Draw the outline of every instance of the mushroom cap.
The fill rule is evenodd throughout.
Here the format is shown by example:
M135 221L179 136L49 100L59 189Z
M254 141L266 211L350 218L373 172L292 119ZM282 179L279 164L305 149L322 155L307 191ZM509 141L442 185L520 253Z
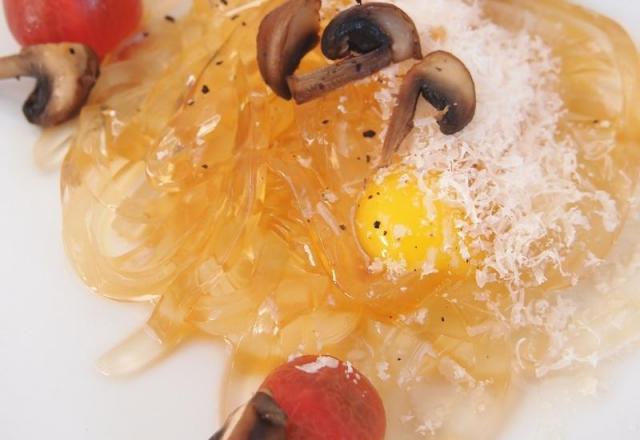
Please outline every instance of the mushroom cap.
M453 134L465 128L474 117L476 108L476 97L475 84L469 71L462 61L453 54L443 51L435 51L426 56L423 61L412 68L407 75L406 80L420 85L421 95L436 109L443 112L442 116L437 120L443 134Z
M260 72L264 80L277 95L285 99L291 99L291 94L286 80L297 68L302 58L317 44L319 37L321 0L289 0L265 16L260 25L257 38L257 59Z
M361 5L356 5L341 12L331 21L323 33L322 40L322 52L328 58L334 60L344 58L352 52L363 54L370 52L383 46L391 47L393 62L399 62L411 58L422 59L422 52L419 35L414 22L403 10L392 4L374 2Z
M86 101L99 75L99 61L97 55L87 46L81 44L65 43L36 45L27 47L21 52L20 56L24 64L24 75L36 77L37 82L34 90L27 99L23 106L23 112L29 122L43 126L57 125L70 119L78 113Z

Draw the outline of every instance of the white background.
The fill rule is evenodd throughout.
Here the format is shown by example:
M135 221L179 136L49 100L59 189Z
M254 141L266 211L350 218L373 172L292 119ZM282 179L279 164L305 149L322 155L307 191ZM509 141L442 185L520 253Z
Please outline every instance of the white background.
M95 359L145 321L148 311L144 306L113 303L91 294L75 276L63 253L57 173L46 174L37 170L33 164L31 149L38 132L23 120L19 107L29 91L26 82L0 81L0 258L0 437L5 440L22 439L144 439L163 440L184 439L205 440L213 433L217 424L217 399L225 353L225 346L202 341L188 343L172 356L140 375L125 379L105 378L94 367ZM627 353L601 373L596 387L597 395L581 397L580 391L592 391L594 383L590 378L537 386L518 407L512 423L504 432L501 440L554 439L640 439L640 353ZM607 13L622 22L640 42L640 2L633 0L585 0L580 2ZM17 49L0 18L0 53L11 53Z

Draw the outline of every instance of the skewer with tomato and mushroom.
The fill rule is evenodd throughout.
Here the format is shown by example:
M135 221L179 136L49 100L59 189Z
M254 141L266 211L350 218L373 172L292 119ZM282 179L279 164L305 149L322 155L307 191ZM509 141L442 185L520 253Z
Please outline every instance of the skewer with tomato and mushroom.
M329 439L384 440L386 428L385 410L381 399L371 382L350 363L341 361L333 357L321 355L299 357L279 367L269 375L249 402L232 413L225 424L210 440L324 440Z
M76 116L86 102L99 74L100 60L114 49L138 28L143 12L142 0L130 0L126 2L107 0L96 0L89 2L75 2L74 7L65 7L55 0L4 0L5 16L14 37L24 48L17 54L0 58L0 79L22 77L34 77L37 84L23 106L23 112L29 122L45 127L61 124Z

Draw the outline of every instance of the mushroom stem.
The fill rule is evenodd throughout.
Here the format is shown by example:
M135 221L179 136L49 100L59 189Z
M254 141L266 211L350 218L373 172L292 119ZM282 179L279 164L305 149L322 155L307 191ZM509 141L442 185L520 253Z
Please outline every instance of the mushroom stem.
M297 104L301 104L312 100L357 80L363 79L384 68L392 63L392 53L389 47L385 46L364 54L342 60L321 69L299 76L288 76L287 82L293 98Z
M25 60L23 54L0 57L0 79L14 78L25 75L25 73L28 69L25 64Z

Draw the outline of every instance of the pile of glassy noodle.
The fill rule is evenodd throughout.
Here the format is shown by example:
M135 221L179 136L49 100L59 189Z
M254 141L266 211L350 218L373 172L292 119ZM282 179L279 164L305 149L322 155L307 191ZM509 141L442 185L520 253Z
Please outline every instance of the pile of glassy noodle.
M220 2L195 0L189 12L178 20L148 19L143 32L105 61L99 81L81 114L62 172L65 245L81 278L97 293L116 300L153 303L153 312L146 325L99 361L106 374L128 374L167 353L192 335L202 333L225 339L234 349L227 373L224 413L245 400L265 374L288 358L305 353L325 353L350 361L373 381L386 403L390 439L434 434L439 438L464 438L473 431L491 437L517 381L594 363L640 334L640 297L627 287L620 268L633 264L632 240L618 239L634 223L632 203L640 157L638 57L632 42L616 24L559 0L485 0L475 5L485 21L516 35L531 34L550 47L559 62L557 89L565 108L558 116L556 137L570 137L577 147L576 179L584 192L609 194L620 221L607 225L592 197L574 201L589 225L576 230L572 246L558 247L561 264L547 264L542 275L519 265L518 277L477 278L499 237L484 237L480 248L461 234L449 256L434 255L431 270L407 257L395 273L382 257L409 250L386 245L386 234L402 237L402 230L383 232L376 216L386 208L371 204L363 213L361 206L384 186L384 177L401 181L402 147L389 153L390 121L379 98L389 87L389 77L404 77L417 59L393 63L394 74L373 73L300 105L278 96L266 82L258 64L257 34L264 17L283 2L235 0ZM328 63L318 46L304 57L296 78L312 75ZM449 211L435 202L437 216L449 212L457 229L473 231L463 204ZM352 2L327 0L320 11L322 29ZM438 41L437 30L419 28L424 55L439 48L424 45ZM444 226L426 232L430 245L446 250ZM540 238L532 248L553 249L560 234ZM411 2L393 2L412 17ZM477 112L483 112L483 90L478 87ZM381 245L366 245L367 238L379 237ZM319 93L312 86L303 93Z

